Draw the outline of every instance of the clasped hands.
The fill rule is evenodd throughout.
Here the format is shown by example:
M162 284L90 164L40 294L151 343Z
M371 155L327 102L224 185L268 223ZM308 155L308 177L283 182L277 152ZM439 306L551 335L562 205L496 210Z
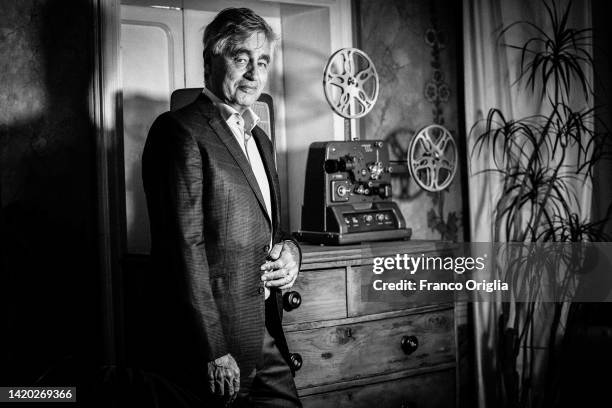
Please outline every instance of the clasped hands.
M282 290L291 288L296 280L298 275L300 258L299 250L293 241L284 241L280 243L275 244L267 258L269 259L259 268L263 272L261 278L266 287L276 287ZM235 360L229 353L208 363L207 371L208 377L209 389L211 393L220 397L229 405L234 401L238 394L240 386L240 370Z

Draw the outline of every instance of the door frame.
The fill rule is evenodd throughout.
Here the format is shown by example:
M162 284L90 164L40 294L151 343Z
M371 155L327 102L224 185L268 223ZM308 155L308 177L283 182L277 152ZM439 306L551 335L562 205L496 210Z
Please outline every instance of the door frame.
M93 76L90 87L90 115L95 127L95 143L97 190L98 256L99 260L101 291L103 347L103 365L116 365L123 361L123 352L121 348L123 335L122 314L118 313L121 309L121 289L119 285L121 281L121 260L125 246L124 240L125 218L125 191L123 169L123 147L121 110L122 99L120 81L119 64L120 0L90 0L92 4L94 33L93 38Z

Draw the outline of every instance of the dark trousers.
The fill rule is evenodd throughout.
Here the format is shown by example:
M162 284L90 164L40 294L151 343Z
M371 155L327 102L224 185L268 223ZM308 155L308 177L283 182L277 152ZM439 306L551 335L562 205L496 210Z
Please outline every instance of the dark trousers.
M269 333L266 327L264 330L264 339L262 347L262 357L256 367L255 372L250 374L254 377L250 388L245 390L241 389L234 406L241 408L251 407L258 408L301 408L302 406L298 398L294 381L290 369L277 347L274 339Z

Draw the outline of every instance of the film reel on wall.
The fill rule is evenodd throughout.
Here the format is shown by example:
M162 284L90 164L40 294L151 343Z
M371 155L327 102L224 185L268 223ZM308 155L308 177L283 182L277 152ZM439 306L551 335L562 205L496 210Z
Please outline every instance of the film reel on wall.
M356 48L344 48L337 51L330 56L324 70L323 83L325 97L331 109L345 120L345 140L350 140L350 120L363 117L371 111L377 102L379 91L379 77L371 58L364 52ZM453 137L449 130L440 125L432 124L421 129L411 139L405 161L408 171L399 167L391 168L394 173L399 174L409 173L411 177L418 186L426 191L437 192L446 189L452 182L456 174L458 163L458 150Z

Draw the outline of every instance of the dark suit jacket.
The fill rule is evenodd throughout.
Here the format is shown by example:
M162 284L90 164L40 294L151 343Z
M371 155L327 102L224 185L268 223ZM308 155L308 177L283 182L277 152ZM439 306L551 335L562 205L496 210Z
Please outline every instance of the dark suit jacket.
M228 353L232 354L240 366L243 387L261 355L264 321L282 353L288 361L288 350L281 326L282 300L280 291L273 290L265 309L260 267L265 261L269 248L270 233L274 232L273 243L290 238L279 229L280 189L274 163L272 143L258 126L252 131L270 182L273 218L269 219L258 184L244 153L224 120L207 97L201 94L195 102L174 112L163 113L153 124L147 139L142 160L144 185L151 224L153 271L143 290L148 297L146 308L152 312L143 321L146 333L150 333L143 346L149 353L148 365L169 374L173 379L189 386L206 388L205 373L208 362Z

